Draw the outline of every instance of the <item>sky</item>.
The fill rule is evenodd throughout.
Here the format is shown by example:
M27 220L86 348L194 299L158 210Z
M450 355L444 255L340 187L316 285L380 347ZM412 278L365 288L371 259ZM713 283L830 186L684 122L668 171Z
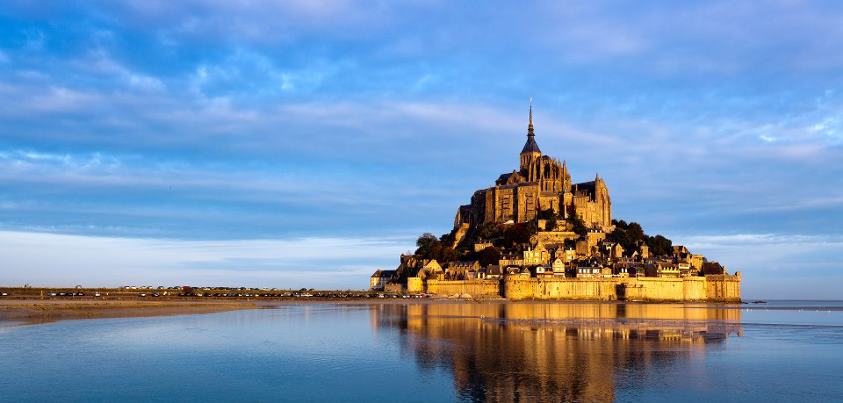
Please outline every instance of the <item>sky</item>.
M742 274L746 298L840 299L843 269L843 3L834 1L678 2L667 1L507 2L296 0L138 0L34 1L6 0L0 8L0 284L117 286L190 284L296 288L366 288L372 270L397 267L399 254L413 249L418 234L449 232L457 206L468 203L473 190L491 186L498 175L516 168L526 132L528 101L533 98L537 142L544 153L566 160L575 182L591 180L598 172L610 188L614 217L639 222L649 234L660 233Z

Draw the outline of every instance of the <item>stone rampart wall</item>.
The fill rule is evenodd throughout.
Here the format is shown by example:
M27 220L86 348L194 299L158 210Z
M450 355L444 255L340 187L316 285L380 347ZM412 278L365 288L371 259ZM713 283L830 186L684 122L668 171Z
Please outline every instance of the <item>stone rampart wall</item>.
M653 278L644 277L636 278L626 279L624 283L624 296L626 300L635 301L701 301L706 299L706 279L701 277L673 278Z
M734 275L711 275L704 277L707 279L706 290L707 299L711 301L728 302L741 301L740 283L741 285L741 274L739 272Z
M740 286L741 276L739 272L735 275L723 275L699 277L673 278L560 278L556 277L546 278L510 277L503 281L501 293L499 282L495 280L443 281L427 280L427 293L442 295L458 295L467 294L473 297L490 297L502 295L511 300L592 300L667 301L689 301L734 302L740 301Z
M475 298L481 298L500 297L500 286L498 280L464 280L460 281L438 280L428 280L426 286L426 292L433 294L446 296L457 295L469 295Z
M740 301L740 274L732 275L711 275L703 277L671 278L634 278L625 280L625 300L656 301L699 301L722 302L735 302Z
M514 277L505 279L504 286L504 296L508 299L514 300L529 299L587 300L618 300L616 289L617 283L615 279L595 279L537 278Z

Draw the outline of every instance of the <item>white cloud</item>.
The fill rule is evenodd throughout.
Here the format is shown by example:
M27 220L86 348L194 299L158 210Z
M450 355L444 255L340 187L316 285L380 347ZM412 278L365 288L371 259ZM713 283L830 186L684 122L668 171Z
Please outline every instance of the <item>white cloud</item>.
M116 60L103 47L98 47L91 50L84 58L74 61L72 64L81 70L100 75L105 75L114 77L121 81L124 85L137 90L156 91L164 90L165 86L164 83L156 77L141 73L129 68Z
M731 271L740 271L743 275L743 294L750 298L789 299L839 299L840 260L839 256L843 255L843 236L837 235L800 234L749 233L722 235L693 235L672 237L675 244L684 244L695 253L701 253L711 260L719 261ZM817 280L826 278L825 282Z
M20 105L20 110L14 109L9 111L10 113L21 112L48 113L81 112L93 109L104 99L97 93L83 90L78 90L62 86L54 86L49 88L43 93L34 94L20 98L15 101Z
M51 286L82 284L88 286L117 286L125 284L150 285L173 285L184 284L298 288L305 287L362 289L367 287L368 275L377 268L397 265L399 255L413 245L408 239L342 238L308 238L276 240L188 241L183 240L116 238L9 231L0 231L0 259L3 263L0 274L4 285L19 285L25 283Z

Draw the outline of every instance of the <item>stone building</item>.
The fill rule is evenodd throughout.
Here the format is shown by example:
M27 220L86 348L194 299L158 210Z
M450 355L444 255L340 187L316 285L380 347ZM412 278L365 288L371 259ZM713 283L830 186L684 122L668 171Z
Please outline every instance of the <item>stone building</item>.
M370 290L377 290L379 291L384 289L385 285L393 279L396 273L396 270L377 270L370 276Z
M476 228L486 223L524 223L536 219L540 211L551 210L566 220L573 214L577 215L588 228L606 231L611 227L611 201L608 188L602 178L596 175L594 180L580 183L572 183L567 164L547 155L543 155L535 139L532 110L530 106L527 140L520 153L519 169L499 176L493 187L476 191L471 198L471 203L458 208L454 224L455 230L467 225L472 228Z

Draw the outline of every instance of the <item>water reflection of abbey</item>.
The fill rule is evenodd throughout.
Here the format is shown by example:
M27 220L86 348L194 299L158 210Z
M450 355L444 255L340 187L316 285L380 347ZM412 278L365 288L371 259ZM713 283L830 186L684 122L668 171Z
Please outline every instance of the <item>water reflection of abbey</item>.
M375 305L371 309L372 324L379 330L399 329L402 334L402 349L413 355L422 368L445 368L452 371L458 396L462 399L476 401L612 401L618 388L634 388L648 369L687 359L725 341L729 335L741 334L740 310L673 305L488 303L480 304Z

